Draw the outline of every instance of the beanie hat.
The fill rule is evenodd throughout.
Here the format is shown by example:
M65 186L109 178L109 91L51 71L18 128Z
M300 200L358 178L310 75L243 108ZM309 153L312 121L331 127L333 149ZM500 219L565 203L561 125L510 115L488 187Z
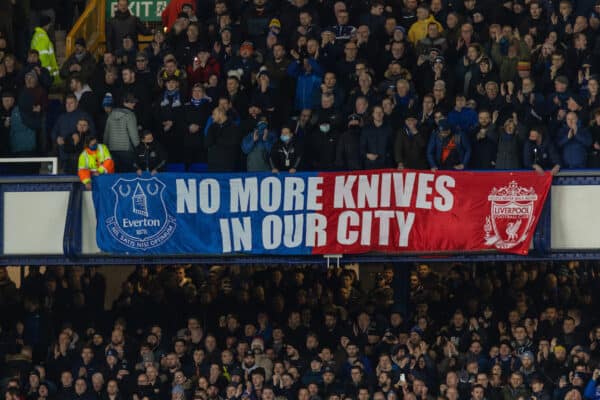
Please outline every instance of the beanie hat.
M272 18L269 24L269 28L276 28L281 29L281 23L279 19L275 18Z
M244 50L245 49L251 52L253 52L254 48L253 43L249 41L244 41L240 47L240 51Z
M530 71L531 69L531 63L527 61L519 61L517 65L517 70L520 71Z

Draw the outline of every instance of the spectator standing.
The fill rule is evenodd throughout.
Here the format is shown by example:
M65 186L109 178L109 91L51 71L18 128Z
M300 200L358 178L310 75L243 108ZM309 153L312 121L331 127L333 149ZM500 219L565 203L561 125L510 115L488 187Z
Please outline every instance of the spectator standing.
M61 79L68 82L71 77L75 74L79 75L84 82L87 83L91 82L96 64L93 55L86 49L86 42L84 38L78 38L75 42L74 52L67 58L60 68L59 75Z
M505 122L502 130L499 132L498 139L497 153L495 159L495 168L500 170L504 169L508 170L510 169L514 170L522 168L522 151L526 134L523 129L518 129L514 118L508 118Z
M323 73L322 69L317 61L312 58L307 57L301 58L299 54L293 49L292 54L295 60L289 64L287 72L290 76L296 79L296 84L295 107L297 111L305 109L312 109L318 107L320 86Z
M155 140L152 131L147 130L142 133L141 141L136 150L136 159L133 166L139 176L144 172L148 172L154 175L158 172L162 171L166 168L167 160L167 154L164 148Z
M116 172L126 172L130 171L134 162L134 150L139 144L139 140L138 127L134 110L138 100L131 94L126 94L123 100L123 106L112 110L107 119L104 134L104 141L111 152L114 160Z
M390 126L384 123L384 114L383 109L380 105L376 105L373 109L371 115L373 121L367 124L362 128L360 142L360 150L363 160L365 169L381 169L389 166L389 157L388 153L392 135L392 131Z
M103 174L111 174L115 172L115 166L108 148L106 145L98 143L97 139L93 136L88 136L85 141L85 147L79 158L78 167L78 174L81 181L89 191L91 188L91 180L92 176L97 176Z
M491 169L495 168L496 158L498 150L498 134L495 121L498 117L497 111L493 117L489 110L483 109L478 113L478 124L472 129L471 133L473 153L471 159L471 167L475 169Z
M593 112L593 116L592 121L590 125L590 132L592 136L592 152L590 153L589 164L591 168L600 168L600 107Z
M25 87L21 92L18 99L18 108L19 120L22 124L20 127L25 134L21 135L11 130L11 146L19 142L19 152L23 151L29 154L44 153L47 145L44 121L44 118L48 103L48 96L46 90L39 85L38 76L33 70L25 75ZM11 118L12 127L18 127L17 119ZM31 132L35 132L33 138L31 138Z
M189 101L183 106L184 122L183 132L184 154L184 162L188 163L201 162L206 163L206 150L204 144L204 127L208 118L211 113L212 99L206 95L204 87L201 83L196 83L192 88L192 93Z
M248 172L269 171L272 169L269 163L269 155L276 140L276 138L273 132L269 130L268 124L264 121L259 121L255 129L254 129L244 137L242 144L242 150L246 156L246 169Z
M562 158L564 163L564 167L569 168L586 168L587 156L592 144L592 139L589 131L586 127L580 126L579 118L575 112L569 112L566 116L566 125L558 133L557 143L562 152Z
M52 19L46 15L41 15L39 26L36 27L31 42L30 48L38 51L41 66L47 69L55 84L59 79L59 70L53 45L48 35L48 33L52 24Z
M137 34L148 35L152 34L151 30L145 27L141 21L129 11L129 0L117 0L117 8L113 17L108 22L106 28L107 50L113 52L122 49L123 41L124 38L129 35L133 41L135 47L137 48Z
M429 132L424 128L419 126L416 113L412 112L407 115L403 125L398 131L396 135L394 149L394 158L396 163L396 167L400 170L405 168L414 169L427 169L428 167L426 156Z
M208 154L208 170L212 172L230 172L237 171L239 167L239 159L241 140L241 135L238 126L234 124L225 111L217 107L212 111L212 123L209 128L205 142Z
M427 37L428 29L431 22L436 25L439 32L443 31L442 25L436 20L434 16L430 14L430 10L427 4L421 3L417 8L416 13L417 21L411 25L408 31L408 40L415 46L423 39Z
M558 154L550 138L548 138L542 127L535 127L529 131L529 139L526 143L524 149L524 159L523 164L525 168L533 169L541 173L545 170L551 170L553 174L557 174L561 167L561 162Z
M5 91L1 93L0 116L0 155L5 156L9 154L10 134L11 124L11 116L14 109L16 105L16 99L14 93L9 91Z
M471 158L471 146L466 136L461 132L452 132L452 128L446 119L441 119L438 124L438 129L433 132L428 143L427 156L430 167L434 171L439 169L456 170L462 170L466 168Z
M79 156L84 149L84 143L89 136L93 136L93 134L90 130L90 122L86 119L82 118L77 121L76 128L71 134L64 137L59 145L59 152L63 164L64 172L68 174L77 174L77 162Z
M357 114L352 114L348 117L347 128L338 141L336 152L336 167L346 171L362 169L362 159L360 155L360 144L361 128L362 118Z
M304 152L302 140L295 135L291 128L287 126L283 126L279 137L271 149L270 159L270 165L273 173L284 172L295 173L301 165L303 158Z
M168 153L172 162L179 162L183 161L183 153L181 150L183 143L185 124L184 106L182 101L183 95L179 89L180 81L176 76L171 75L164 79L165 83L165 87L162 96L154 107L154 125L158 133L157 138L165 147Z

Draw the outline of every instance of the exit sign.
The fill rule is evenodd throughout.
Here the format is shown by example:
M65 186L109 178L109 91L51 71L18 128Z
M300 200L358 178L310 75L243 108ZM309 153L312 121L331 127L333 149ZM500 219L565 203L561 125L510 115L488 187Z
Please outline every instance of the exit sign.
M132 14L138 17L143 21L154 22L160 21L162 12L166 7L170 0L129 0L129 9ZM112 18L114 15L117 8L117 0L110 0L106 2L107 6L107 18Z

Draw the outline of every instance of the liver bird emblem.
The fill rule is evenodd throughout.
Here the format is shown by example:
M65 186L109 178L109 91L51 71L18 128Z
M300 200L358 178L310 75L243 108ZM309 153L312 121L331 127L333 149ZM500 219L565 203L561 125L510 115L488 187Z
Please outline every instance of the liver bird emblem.
M522 221L521 219L520 219L515 222L512 222L508 224L506 229L506 233L508 237L508 240L516 240L517 238L517 233L521 225Z

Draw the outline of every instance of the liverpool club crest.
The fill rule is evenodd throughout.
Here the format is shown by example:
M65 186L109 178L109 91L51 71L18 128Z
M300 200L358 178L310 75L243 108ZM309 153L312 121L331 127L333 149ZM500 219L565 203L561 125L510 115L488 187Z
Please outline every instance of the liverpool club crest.
M491 211L490 215L486 217L486 222L484 226L486 245L495 247L503 250L512 248L523 242L527 237L533 222L534 202L539 198L533 188L520 187L516 181L512 181L508 186L497 188L493 188L487 199L491 202Z

